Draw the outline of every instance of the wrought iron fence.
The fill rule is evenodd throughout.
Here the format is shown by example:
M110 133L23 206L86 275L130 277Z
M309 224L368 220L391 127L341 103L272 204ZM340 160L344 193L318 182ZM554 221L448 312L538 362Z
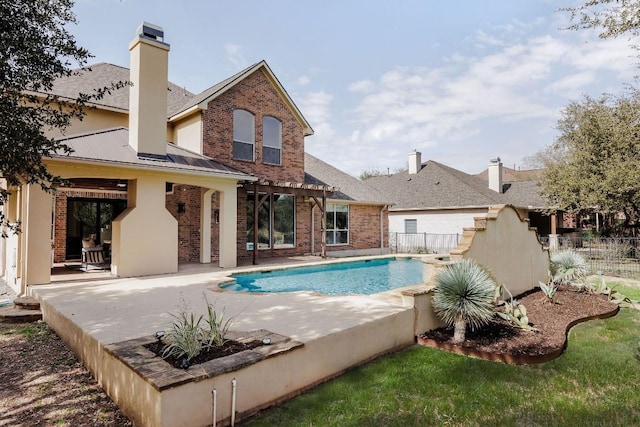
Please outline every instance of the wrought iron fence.
M549 238L540 238L544 245L549 247L551 251L570 249L582 254L588 262L591 272L597 274L613 275L632 278L640 278L640 238L590 237L566 236L559 236L557 245L549 245Z
M391 232L389 242L390 251L394 253L448 253L458 245L461 234L442 234L420 233L403 233Z
M540 237L541 242L553 252L558 250L571 249L583 255L589 264L591 272L595 274L613 275L617 276L640 279L640 238L616 238L565 236L559 236L557 245L549 247L549 237ZM392 253L448 253L457 246L462 234L401 233L391 232L389 242L389 248Z

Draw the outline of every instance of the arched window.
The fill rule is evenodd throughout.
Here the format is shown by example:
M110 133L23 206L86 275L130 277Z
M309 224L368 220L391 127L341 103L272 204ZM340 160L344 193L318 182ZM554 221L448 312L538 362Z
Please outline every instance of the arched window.
M238 109L233 111L233 158L236 159L254 161L255 132L255 119L253 114L245 110Z
M263 118L263 163L281 165L282 132L282 123L277 119L268 116Z

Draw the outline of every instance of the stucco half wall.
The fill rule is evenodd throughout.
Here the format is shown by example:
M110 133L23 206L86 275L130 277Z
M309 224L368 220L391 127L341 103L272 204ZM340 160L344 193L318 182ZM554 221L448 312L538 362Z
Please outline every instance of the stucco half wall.
M458 261L464 258L472 258L489 269L499 284L504 284L514 296L534 288L540 282L546 283L549 278L549 249L543 248L535 229L529 227L529 221L521 218L516 209L510 205L499 205L491 207L485 217L476 218L475 227L465 228L461 241L457 248L451 252L451 261Z

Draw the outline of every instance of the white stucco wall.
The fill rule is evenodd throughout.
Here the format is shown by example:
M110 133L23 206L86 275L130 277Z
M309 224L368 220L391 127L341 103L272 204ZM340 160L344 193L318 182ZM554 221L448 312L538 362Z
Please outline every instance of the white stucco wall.
M187 118L174 125L173 140L178 146L182 147L194 152L202 154L202 123L200 114L195 114Z
M464 227L471 227L475 224L473 218L486 215L487 209L469 209L467 210L451 210L400 212L389 211L389 229L391 233L405 233L405 219L417 219L417 233L442 234L461 234Z

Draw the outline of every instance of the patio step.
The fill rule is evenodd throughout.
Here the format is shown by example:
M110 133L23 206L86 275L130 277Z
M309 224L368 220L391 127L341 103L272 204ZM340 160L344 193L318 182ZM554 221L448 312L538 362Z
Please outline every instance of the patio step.
M40 303L33 297L27 296L25 297L19 297L14 299L13 303L17 309L28 310L40 310Z
M9 323L23 323L34 322L42 319L42 314L39 303L34 297L20 297L15 299L13 305L9 306L0 307L0 322Z

